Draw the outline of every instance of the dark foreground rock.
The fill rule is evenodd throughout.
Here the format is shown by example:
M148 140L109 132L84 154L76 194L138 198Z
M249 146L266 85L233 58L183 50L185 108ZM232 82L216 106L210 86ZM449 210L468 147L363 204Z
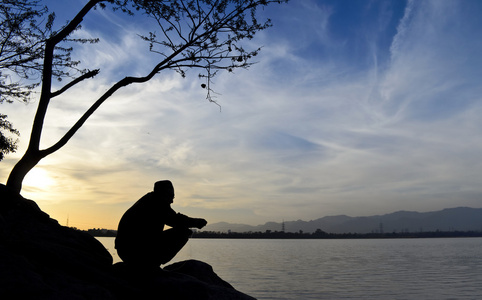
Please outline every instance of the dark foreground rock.
M236 290L228 283L217 276L210 265L199 261L190 260L170 265L152 272L135 270L122 263L113 264L112 256L98 240L86 233L62 226L39 209L35 202L8 191L6 187L0 184L0 299L145 299L249 299L253 298Z

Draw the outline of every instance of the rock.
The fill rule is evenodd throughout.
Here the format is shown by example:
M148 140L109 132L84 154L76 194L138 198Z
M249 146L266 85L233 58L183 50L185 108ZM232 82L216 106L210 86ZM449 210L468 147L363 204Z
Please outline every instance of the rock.
M186 261L175 263L165 267L164 270L168 270L174 272L191 276L209 286L208 292L209 296L207 299L237 299L241 300L246 299L256 300L254 298L236 291L229 283L220 278L209 264L195 260Z
M38 207L36 203L10 191L0 183L0 299L100 299L104 300L115 299L227 299L252 300L253 298L236 290L228 283L217 276L210 265L199 261L191 260L181 262L149 272L133 269L123 263L112 264L112 256L98 240L84 232L61 226Z
M224 287L232 289L234 288L230 284L223 280L215 273L213 269L210 265L200 261L196 260L187 260L189 261L178 262L165 267L164 270L180 273L184 274L189 275L208 284L213 285Z

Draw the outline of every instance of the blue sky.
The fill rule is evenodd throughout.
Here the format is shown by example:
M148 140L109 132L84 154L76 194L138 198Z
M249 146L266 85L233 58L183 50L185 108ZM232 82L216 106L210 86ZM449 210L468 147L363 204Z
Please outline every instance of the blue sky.
M190 71L185 79L173 72L162 73L149 83L129 86L107 101L64 149L42 161L26 181L23 194L37 201L40 207L63 224L69 216L70 226L115 228L122 213L161 179L172 179L176 189L175 210L194 216L207 218L210 223L224 221L257 225L270 221L315 219L328 215L346 214L353 216L382 214L400 210L430 211L459 206L482 207L482 117L482 57L481 27L482 2L475 0L452 1L328 1L294 0L287 4L268 7L260 15L272 19L275 26L259 34L245 47L264 47L251 69L218 76L214 85L221 108L207 101L196 71ZM101 68L101 74L53 102L49 110L43 142L46 146L54 142L109 85L127 75L146 73L154 58L135 34L149 31L149 21L115 14L108 10L91 12L78 36L101 38L100 44L79 48L75 54L86 68ZM24 150L36 105L35 100L30 104L2 104L2 110L22 133L20 150L0 163L0 175L4 183L11 168ZM54 2L58 25L70 18L85 1L70 0L68 6Z

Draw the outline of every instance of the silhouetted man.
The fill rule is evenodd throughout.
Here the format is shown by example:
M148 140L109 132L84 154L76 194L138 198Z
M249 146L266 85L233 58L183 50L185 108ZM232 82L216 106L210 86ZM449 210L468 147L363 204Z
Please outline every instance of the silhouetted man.
M130 208L125 213L119 222L117 236L115 242L115 247L119 256L125 263L136 267L147 268L159 268L160 264L165 264L171 260L187 242L192 233L189 228L201 228L208 224L206 220L198 218L191 218L174 211L170 206L174 198L174 189L172 183L167 180L155 182L154 191L147 194L140 199ZM165 224L173 228L164 231Z

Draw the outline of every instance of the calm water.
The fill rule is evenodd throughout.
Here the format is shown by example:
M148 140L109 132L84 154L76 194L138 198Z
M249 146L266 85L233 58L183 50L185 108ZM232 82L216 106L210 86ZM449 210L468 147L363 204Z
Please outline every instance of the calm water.
M218 275L230 283L237 289L258 299L419 299L482 299L482 238L449 238L443 239L331 240L257 240L191 239L172 262L190 259L196 259L211 264ZM98 238L112 254L115 261L120 261L113 246L114 238Z

